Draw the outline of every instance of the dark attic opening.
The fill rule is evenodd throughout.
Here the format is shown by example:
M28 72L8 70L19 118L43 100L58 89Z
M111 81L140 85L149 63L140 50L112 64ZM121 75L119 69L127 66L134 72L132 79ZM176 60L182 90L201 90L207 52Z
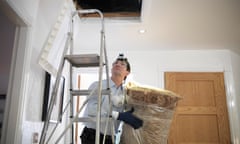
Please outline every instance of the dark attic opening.
M85 9L97 9L103 12L104 16L107 17L139 17L141 16L142 4L142 0L73 0L76 6L77 11L78 10ZM96 15L94 14L87 14L86 17L93 17Z

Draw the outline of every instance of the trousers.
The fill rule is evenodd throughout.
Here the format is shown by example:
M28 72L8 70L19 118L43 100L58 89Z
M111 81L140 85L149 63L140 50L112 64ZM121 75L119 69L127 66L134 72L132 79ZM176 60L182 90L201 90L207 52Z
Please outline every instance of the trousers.
M94 129L85 127L83 130L83 131L80 137L82 144L95 144L95 140L96 130ZM104 144L113 144L111 136L107 135L105 137L105 142ZM103 142L104 135L100 133L100 139L99 137L100 143L101 144L103 144Z

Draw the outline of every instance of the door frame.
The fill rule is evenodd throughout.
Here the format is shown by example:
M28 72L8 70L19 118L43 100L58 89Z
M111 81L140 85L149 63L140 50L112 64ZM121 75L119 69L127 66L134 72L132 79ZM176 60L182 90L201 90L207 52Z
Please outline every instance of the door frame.
M2 130L1 143L8 143L17 144L22 141L22 128L24 115L24 107L27 89L28 81L27 71L28 72L31 55L31 49L30 45L31 35L30 23L27 18L22 15L22 17L19 16L16 9L12 8L10 4L5 1L1 1L0 3L3 7L3 12L16 26L12 55L8 87L4 113L3 126Z

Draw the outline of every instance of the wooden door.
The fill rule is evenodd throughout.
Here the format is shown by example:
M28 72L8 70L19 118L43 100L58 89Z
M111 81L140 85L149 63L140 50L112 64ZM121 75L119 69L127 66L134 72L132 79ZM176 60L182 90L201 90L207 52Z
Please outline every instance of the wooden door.
M168 139L168 144L230 144L230 133L225 91L224 82L224 78L223 73L200 73L178 72L166 72L165 75L165 88L181 95L183 99L179 101L177 107L172 123Z

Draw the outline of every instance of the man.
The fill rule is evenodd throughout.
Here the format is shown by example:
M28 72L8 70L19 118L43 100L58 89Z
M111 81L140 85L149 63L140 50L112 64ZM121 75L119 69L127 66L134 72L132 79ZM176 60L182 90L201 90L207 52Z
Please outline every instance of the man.
M133 113L133 109L126 111L124 111L124 89L123 84L127 77L130 73L131 68L127 58L125 58L123 54L120 54L117 59L113 62L111 72L112 74L110 80L111 99L112 105L112 112L109 103L109 97L108 95L104 95L102 96L101 105L102 103L101 112L101 116L102 118L113 117L114 121L114 127L116 133L120 123L120 120L136 129L140 128L143 124L143 121L132 114ZM80 136L82 143L83 144L95 144L96 122L85 122L85 128L84 128L81 136ZM86 117L91 117L96 118L97 110L98 98L97 94L92 96L91 96L86 106L83 116ZM101 121L100 126L100 144L102 144L106 126L107 126L107 128L105 140L105 144L113 144L111 134L112 136L112 130L111 132L112 127L111 122L107 123L107 121ZM96 89L98 86L98 82L94 82L89 88L90 89ZM103 89L107 89L107 80L103 80L102 83L102 87Z

